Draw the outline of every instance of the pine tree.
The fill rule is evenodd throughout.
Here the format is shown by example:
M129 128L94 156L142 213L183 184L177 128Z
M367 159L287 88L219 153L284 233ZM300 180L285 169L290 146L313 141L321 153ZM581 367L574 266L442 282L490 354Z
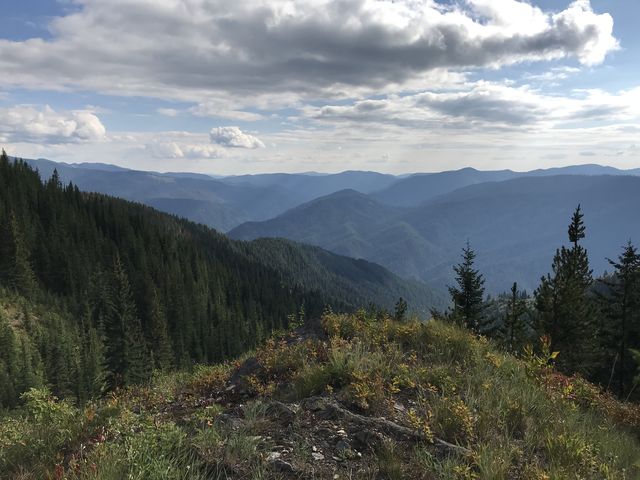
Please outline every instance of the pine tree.
M147 315L148 321L149 342L152 348L153 367L162 370L167 370L171 368L173 364L173 353L168 331L167 321L156 287L150 287L148 295Z
M524 343L526 339L529 327L525 317L528 310L524 296L518 289L518 284L514 282L511 289L502 326L500 327L499 334L502 343L508 352L516 352Z
M484 325L484 318L483 314L484 306L484 280L483 276L478 270L474 269L474 263L476 256L468 241L462 252L462 260L460 264L454 266L455 278L457 286L451 286L448 288L451 298L453 306L452 311L450 315L454 320L459 322L475 332L479 333Z
M92 318L92 313L89 306L85 304L84 313L80 326L81 330L80 365L80 375L77 395L81 403L91 398L99 396L103 393L106 387L106 380L104 351L104 347L97 328L93 325Z
M13 330L0 311L0 407L11 407L15 405L20 393L16 387L16 381L19 375L17 361L16 339Z
M572 245L569 249L563 246L557 250L552 263L552 273L542 278L541 283L535 293L535 301L538 318L539 333L550 337L552 351L559 351L558 365L567 372L578 372L586 374L592 371L598 352L594 345L597 334L596 330L594 302L589 292L593 282L592 273L590 269L587 251L579 242L585 237L585 229L580 204L575 211L568 229L568 237Z
M128 278L120 257L116 256L113 267L111 292L108 297L109 305L109 310L104 321L105 349L105 360L107 371L107 381L109 388L115 388L141 382L149 377L149 360L147 354L145 342Z
M30 261L30 257L28 249L20 228L18 221L14 212L10 212L9 216L0 226L0 282L2 282L10 288L14 289L26 296L32 294L36 287L35 276Z
M622 399L626 392L627 385L632 382L635 368L632 356L628 352L629 348L640 343L640 254L630 240L617 260L607 259L614 270L612 276L603 280L606 290L600 297L603 307L603 312L606 322L603 326L604 347L608 354L611 366L611 374L616 373L618 394Z
M405 298L400 297L395 305L394 317L396 321L400 321L401 322L405 320L408 307L406 300L403 299Z

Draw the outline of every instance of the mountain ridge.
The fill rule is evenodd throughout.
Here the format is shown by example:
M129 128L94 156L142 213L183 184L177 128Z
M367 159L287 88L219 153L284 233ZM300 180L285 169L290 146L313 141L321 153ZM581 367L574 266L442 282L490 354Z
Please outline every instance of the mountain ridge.
M361 210L357 215L329 196L299 207L295 211L268 221L241 225L228 233L233 238L248 239L269 236L282 236L315 244L337 252L349 251L350 256L366 258L383 265L400 275L409 278L418 278L430 284L447 284L450 280L450 272L465 241L469 239L478 252L479 265L486 274L489 291L496 293L507 289L513 280L529 290L534 289L541 275L548 271L553 253L563 243L566 223L576 205L582 203L587 225L587 247L592 249L595 272L602 273L607 265L605 258L613 256L629 234L640 239L640 229L633 225L625 230L621 218L633 218L634 209L640 208L640 178L635 176L611 175L595 176L557 175L522 177L498 182L470 185L433 198L416 207L398 207L391 213L373 203L367 211ZM343 215L342 227L325 223L336 211ZM325 213L319 214L310 209L321 204Z

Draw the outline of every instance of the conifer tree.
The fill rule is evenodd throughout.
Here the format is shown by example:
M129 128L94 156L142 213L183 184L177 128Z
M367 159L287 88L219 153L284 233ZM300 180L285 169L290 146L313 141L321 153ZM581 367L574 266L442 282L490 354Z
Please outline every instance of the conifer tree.
M482 274L474 268L474 263L476 256L468 241L462 252L462 261L454 267L456 286L449 286L449 291L453 305L450 317L476 332L480 333L484 323L484 318L483 314L484 306L484 279Z
M36 285L35 276L30 261L28 249L20 228L18 221L14 212L10 212L9 216L0 226L0 281L11 288L27 296L34 292Z
M0 407L11 407L16 404L18 396L21 392L17 391L15 383L18 376L17 355L15 333L0 311Z
M34 355L34 349L30 341L26 335L20 335L19 340L19 345L20 373L18 378L17 387L18 391L23 392L27 391L28 389L41 386L42 381L41 376L41 372L38 371L36 361L37 355Z
M107 381L109 388L116 388L145 380L149 373L149 364L143 335L128 277L119 256L116 256L113 267L111 291L108 298L109 310L104 321L105 347L105 361L107 369Z
M632 382L635 369L633 358L628 351L632 346L640 345L640 254L634 245L629 241L617 260L607 259L614 271L611 276L602 280L607 289L600 297L603 307L603 312L606 322L603 326L604 345L608 355L608 361L611 365L611 374L616 376L618 395L623 398L627 390L627 385Z
M592 273L590 269L587 251L579 242L585 237L585 228L580 205L577 206L568 229L568 237L572 246L568 248L563 246L557 250L552 263L552 272L541 279L541 283L535 293L535 302L538 315L539 333L549 335L551 343L551 351L559 351L558 364L564 371L586 373L592 372L598 351L595 347L596 331L594 303L589 291L593 283Z
M82 334L80 352L80 370L78 391L77 395L81 403L91 398L99 396L103 393L106 387L105 368L104 347L97 328L93 325L92 318L92 313L89 306L85 304L85 311L80 326Z
M408 307L406 300L403 299L405 298L400 297L395 305L395 309L394 316L395 320L401 322L405 320Z
M500 329L499 334L502 343L508 352L516 352L524 343L526 339L529 327L525 318L527 311L527 305L522 293L518 290L518 286L515 281L511 288L503 323Z
M152 354L154 368L162 370L167 370L171 368L173 364L173 353L168 331L167 321L156 287L150 286L147 301L147 314L148 322L149 342L152 348L151 354Z

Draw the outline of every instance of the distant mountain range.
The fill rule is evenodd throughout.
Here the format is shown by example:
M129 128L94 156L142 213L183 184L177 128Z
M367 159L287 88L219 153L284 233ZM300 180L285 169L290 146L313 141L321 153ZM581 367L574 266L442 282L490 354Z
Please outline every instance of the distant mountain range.
M589 250L595 273L602 273L607 267L606 257L616 257L620 248L629 238L640 239L640 224L637 220L640 207L640 177L618 176L555 175L551 176L532 176L496 182L487 182L468 186L433 198L418 206L408 207L389 206L374 200L378 195L368 196L349 189L309 202L271 220L244 224L228 233L233 238L284 237L321 246L335 252L376 262L405 277L413 277L441 287L452 281L451 268L457 261L460 250L468 239L478 254L478 266L486 276L488 291L495 293L506 290L514 280L530 291L537 286L540 276L549 270L555 249L566 242L566 228L573 210L578 204L582 204L588 229L585 244Z
M541 275L548 271L555 248L564 243L569 216L578 203L582 203L588 228L587 244L596 274L607 269L606 257L614 257L625 240L640 238L640 224L633 221L640 206L640 169L624 170L594 164L520 172L508 170L484 171L469 168L453 171L396 176L370 172L349 171L336 174L266 174L219 177L188 173L163 173L136 171L105 164L65 164L39 159L28 161L47 179L56 168L63 182L72 181L83 190L103 193L146 204L158 209L229 233L232 238L248 240L264 237L280 237L321 247L339 254L376 262L403 277L417 279L442 289L451 279L451 266L456 263L460 249L468 238L478 253L478 264L487 278L488 291L496 293L507 289L514 280L529 290L535 288Z
M64 182L72 181L83 190L103 193L146 204L165 212L187 218L224 232L228 231L245 222L268 220L309 201L346 189L372 195L372 199L385 204L399 206L416 206L436 196L470 185L491 181L498 181L525 176L535 176L565 174L594 175L604 174L619 175L640 175L640 169L626 171L597 165L585 165L520 173L508 170L496 171L480 171L470 168L447 172L398 176L362 171L347 171L336 174L307 173L303 174L265 174L218 177L185 172L162 173L131 170L112 165L85 163L77 164L59 163L44 159L26 160L38 170L43 178L49 178L55 168Z
M102 193L146 204L165 212L177 215L222 231L227 231L244 222L266 220L319 196L326 195L345 188L355 188L367 194L386 187L396 181L396 177L372 172L347 172L331 175L305 174L271 174L216 178L201 174L183 173L163 173L129 170L105 164L72 164L58 163L43 159L26 161L38 170L43 178L49 178L56 168L63 182L73 182L82 190Z
M445 194L466 186L488 182L504 181L516 178L527 177L565 175L640 175L640 169L628 170L622 170L610 167L591 164L593 165L581 165L524 172L515 172L510 170L490 171L481 171L471 168L466 168L454 171L449 171L438 173L422 174L418 173L399 180L385 189L375 193L372 197L382 203L400 206L417 206L439 195Z

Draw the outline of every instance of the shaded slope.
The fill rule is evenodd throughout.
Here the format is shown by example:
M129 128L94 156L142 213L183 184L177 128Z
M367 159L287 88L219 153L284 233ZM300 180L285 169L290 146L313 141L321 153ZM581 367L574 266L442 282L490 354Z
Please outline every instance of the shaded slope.
M385 226L389 219L401 214L401 210L379 204L364 194L351 190L344 190L306 203L293 209L280 216L265 222L248 222L229 232L231 238L244 239L278 236L314 245L320 245L337 253L358 258L365 257L365 253L376 247L370 241L373 234Z
M318 247L293 242L285 239L271 238L262 238L250 242L248 246L252 254L262 263L287 273L295 282L315 291L323 292L329 297L343 298L353 304L368 305L375 299L376 304L392 311L399 297L403 297L408 302L409 310L418 314L424 318L428 317L430 308L441 308L446 306L446 298L435 289L430 288L421 282L403 279L377 264L362 259L356 260L352 258L335 254Z

